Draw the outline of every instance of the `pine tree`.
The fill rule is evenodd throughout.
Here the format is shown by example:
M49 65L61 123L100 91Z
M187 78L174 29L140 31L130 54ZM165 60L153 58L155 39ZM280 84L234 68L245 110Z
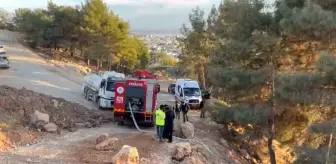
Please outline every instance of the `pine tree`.
M221 43L213 57L209 69L209 78L212 84L217 88L223 90L222 95L230 105L226 109L222 109L222 113L218 116L217 121L242 126L246 128L250 125L255 126L268 127L269 131L269 138L268 142L270 161L272 164L276 163L275 159L275 155L272 144L274 137L274 115L272 97L270 94L273 88L270 84L274 82L273 78L274 67L273 62L276 60L278 41L268 29L271 24L272 18L270 14L262 12L263 4L261 1L247 1L225 1L219 9L219 17L216 28L216 36L220 38Z
M84 16L84 20L82 29L82 33L84 33L86 38L90 38L88 42L92 50L90 52L98 50L92 45L99 44L104 45L100 47L99 52L91 54L95 54L94 58L98 60L98 69L100 65L101 66L103 61L110 60L114 58L110 56L117 55L121 50L122 46L121 44L126 42L124 40L128 38L127 33L128 35L128 25L124 22L120 20L118 16L114 15L114 13L109 11L108 5L101 0L92 0L86 2L83 7Z
M187 69L185 67L187 64L193 72L189 71L190 75L195 75L200 83L201 86L207 86L206 82L207 66L209 62L209 55L214 48L214 44L211 38L211 34L207 31L207 26L206 21L204 18L204 11L197 7L189 15L189 20L191 25L191 29L189 29L184 25L181 30L181 33L185 36L182 38L180 38L180 42L182 50L182 54L180 56L180 66L183 66L183 69Z

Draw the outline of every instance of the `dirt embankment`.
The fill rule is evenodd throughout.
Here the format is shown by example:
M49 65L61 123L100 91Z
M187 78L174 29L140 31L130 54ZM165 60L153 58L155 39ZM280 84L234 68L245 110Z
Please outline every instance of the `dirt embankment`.
M0 86L0 151L6 151L18 146L35 143L38 137L43 134L41 131L46 131L54 133L59 133L63 130L75 131L79 128L92 127L99 126L103 123L112 121L112 112L96 111L87 109L79 104L66 101L66 100L34 92L24 88L20 89L16 89L6 86ZM37 113L48 119L43 121L39 120Z

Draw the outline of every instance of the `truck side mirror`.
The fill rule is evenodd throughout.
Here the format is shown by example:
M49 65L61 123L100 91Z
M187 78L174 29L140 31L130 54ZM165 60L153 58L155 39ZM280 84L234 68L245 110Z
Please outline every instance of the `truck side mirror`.
M157 84L157 92L160 92L160 86L161 85Z
M180 97L183 97L183 95L184 94L180 93Z

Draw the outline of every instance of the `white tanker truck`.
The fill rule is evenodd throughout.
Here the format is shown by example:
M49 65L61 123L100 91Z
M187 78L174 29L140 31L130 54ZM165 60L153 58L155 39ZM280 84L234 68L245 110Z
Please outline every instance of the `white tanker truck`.
M116 72L104 72L102 76L99 75L95 73L91 73L84 77L84 82L83 86L84 96L88 101L96 102L97 103L99 108L101 109L106 108L110 108L110 109L114 108L114 100L115 94L114 85L117 80L124 80L125 78L125 74Z

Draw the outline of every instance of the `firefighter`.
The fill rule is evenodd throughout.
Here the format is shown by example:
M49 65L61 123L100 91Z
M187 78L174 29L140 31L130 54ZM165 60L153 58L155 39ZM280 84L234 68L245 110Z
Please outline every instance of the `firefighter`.
M165 106L161 105L160 104L160 108L155 111L156 122L157 130L157 135L159 139L160 142L163 142L163 133L165 122L165 118L166 116L164 112L163 111L163 107Z
M164 139L168 139L168 142L171 143L172 143L173 131L174 124L173 126L175 116L173 111L170 106L166 105L165 108L165 113L166 115L164 128L163 137Z
M181 110L183 114L183 122L188 121L188 115L187 115L190 108L188 102L186 102L182 101L181 108Z
M181 110L178 106L178 104L179 103L175 102L175 108L174 108L175 110L175 114L177 119L179 120L180 118L180 114Z

